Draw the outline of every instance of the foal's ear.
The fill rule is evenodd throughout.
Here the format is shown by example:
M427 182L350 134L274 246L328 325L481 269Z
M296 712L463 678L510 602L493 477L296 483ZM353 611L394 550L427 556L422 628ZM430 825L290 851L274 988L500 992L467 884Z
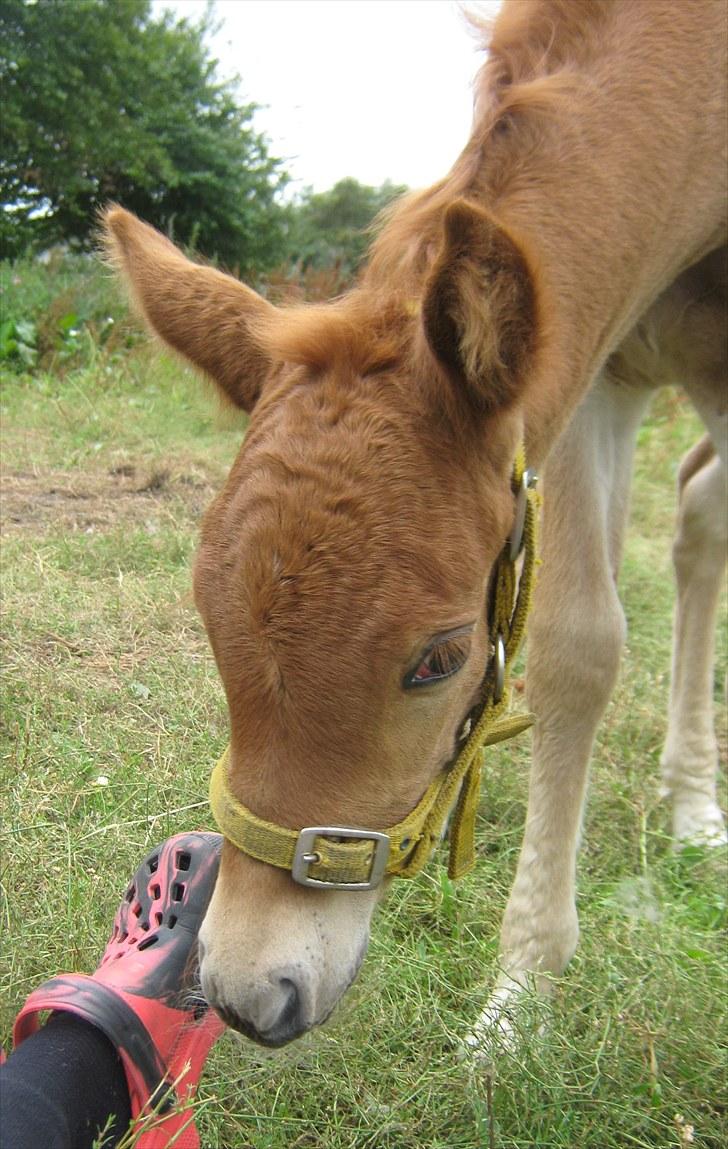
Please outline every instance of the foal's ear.
M425 287L422 311L424 331L431 350L456 385L480 411L487 413L511 404L521 393L534 355L537 330L536 292L532 273L522 249L491 215L463 200L457 200L447 209L444 220L444 242Z
M212 378L226 397L237 406L249 411L255 404L270 367L270 361L257 342L251 326L266 319L275 309L253 291L235 279L213 268L193 263L160 233L125 210L114 206L106 211L102 220L102 233L109 257L119 269L129 288L134 302L150 327L163 341Z

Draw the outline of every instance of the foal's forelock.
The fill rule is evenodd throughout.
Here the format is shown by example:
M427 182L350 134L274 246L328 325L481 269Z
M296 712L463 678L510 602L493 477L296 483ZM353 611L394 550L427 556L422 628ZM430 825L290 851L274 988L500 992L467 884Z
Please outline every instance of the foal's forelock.
M316 372L335 370L343 383L345 376L368 375L402 361L412 343L414 324L418 303L399 291L385 299L365 290L357 290L334 303L295 306L271 311L260 319L254 329L255 337L273 362L293 363L303 365Z

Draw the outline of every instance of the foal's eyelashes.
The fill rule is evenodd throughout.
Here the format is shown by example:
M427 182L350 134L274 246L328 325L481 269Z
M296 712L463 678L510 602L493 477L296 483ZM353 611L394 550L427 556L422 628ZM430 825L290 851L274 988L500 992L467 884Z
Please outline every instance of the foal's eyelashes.
M405 689L434 684L450 677L462 669L470 653L474 622L434 636L419 654L411 669L405 674L402 684Z

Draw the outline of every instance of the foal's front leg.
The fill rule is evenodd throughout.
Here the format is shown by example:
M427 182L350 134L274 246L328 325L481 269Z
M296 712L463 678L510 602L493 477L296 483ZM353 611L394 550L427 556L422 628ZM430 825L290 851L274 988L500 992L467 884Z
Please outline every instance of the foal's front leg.
M602 381L581 407L549 459L544 475L542 560L528 635L528 704L536 715L526 828L515 879L505 914L501 938L502 971L498 985L468 1042L477 1047L494 1029L508 1035L512 1029L508 1001L533 978L539 991L548 992L550 976L561 974L577 947L578 923L575 902L575 870L589 762L596 730L616 681L625 634L625 622L615 583L627 510L634 440L646 399L642 393Z

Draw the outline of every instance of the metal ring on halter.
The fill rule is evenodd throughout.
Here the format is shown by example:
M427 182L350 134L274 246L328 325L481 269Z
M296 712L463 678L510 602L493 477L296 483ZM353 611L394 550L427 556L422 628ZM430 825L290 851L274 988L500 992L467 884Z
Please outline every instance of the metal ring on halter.
M502 699L505 683L505 668L506 664L505 653L505 648L503 638L499 631L496 638L493 658L494 678L493 700L494 704L498 702Z
M536 476L532 470L528 469L523 472L520 486L516 496L516 504L514 522L509 538L509 558L511 562L515 562L522 549L524 538L524 531L527 502L527 493L530 487L535 484Z

